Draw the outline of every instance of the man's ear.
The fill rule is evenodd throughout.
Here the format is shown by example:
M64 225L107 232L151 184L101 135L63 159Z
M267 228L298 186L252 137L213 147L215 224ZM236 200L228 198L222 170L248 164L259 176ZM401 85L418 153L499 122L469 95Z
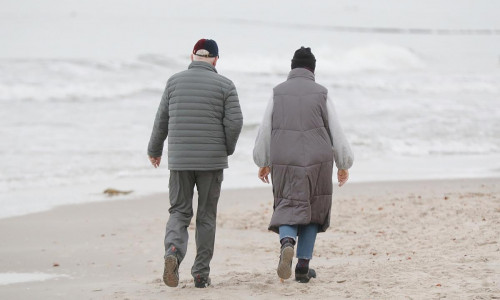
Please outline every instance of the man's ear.
M195 60L194 59L193 54L190 55L191 61Z
M213 62L213 66L215 67L218 60L218 57L216 57Z

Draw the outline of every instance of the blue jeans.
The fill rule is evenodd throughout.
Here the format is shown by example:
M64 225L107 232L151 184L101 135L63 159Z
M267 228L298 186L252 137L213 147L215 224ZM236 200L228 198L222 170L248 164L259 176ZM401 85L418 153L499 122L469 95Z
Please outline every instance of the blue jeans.
M308 224L306 225L280 225L279 230L280 240L287 237L297 240L297 235L298 237L296 257L299 259L312 259L312 255L317 234L318 230L318 224Z

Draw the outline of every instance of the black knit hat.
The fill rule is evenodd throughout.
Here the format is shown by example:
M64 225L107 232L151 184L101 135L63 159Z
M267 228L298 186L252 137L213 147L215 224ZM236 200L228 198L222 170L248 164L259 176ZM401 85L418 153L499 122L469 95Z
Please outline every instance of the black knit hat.
M298 68L304 68L308 69L313 72L314 72L316 64L316 60L309 47L306 48L302 46L301 48L295 51L291 64L291 68L293 69Z

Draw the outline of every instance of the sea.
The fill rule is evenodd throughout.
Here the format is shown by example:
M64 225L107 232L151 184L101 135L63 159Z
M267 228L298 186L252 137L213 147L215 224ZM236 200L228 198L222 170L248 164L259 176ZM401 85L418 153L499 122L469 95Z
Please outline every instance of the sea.
M225 173L223 189L265 186L258 179L252 156L253 146L262 116L274 86L286 79L294 51L302 46L310 47L317 58L316 81L325 86L334 102L342 126L355 154L355 161L350 173L350 182L415 180L493 177L500 177L500 1L429 0L317 1L209 1L67 0L25 1L1 0L0 25L0 219L37 212L63 205L115 199L125 200L168 191L168 173L165 157L159 169L150 166L146 151L156 111L167 79L172 75L187 68L192 48L199 38L216 39L221 55L217 67L219 73L233 80L237 88L244 117L244 125L236 151L230 158L230 167ZM102 192L108 188L134 192L128 196L109 197Z

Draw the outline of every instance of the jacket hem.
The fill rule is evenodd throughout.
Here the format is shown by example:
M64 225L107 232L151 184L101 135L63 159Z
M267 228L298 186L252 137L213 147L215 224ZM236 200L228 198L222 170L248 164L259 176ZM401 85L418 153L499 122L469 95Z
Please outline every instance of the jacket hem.
M174 171L188 171L192 170L203 171L214 170L227 169L228 167L228 165L222 165L220 166L207 167L195 166L182 166L184 167L172 166L174 167L169 166L168 169Z

